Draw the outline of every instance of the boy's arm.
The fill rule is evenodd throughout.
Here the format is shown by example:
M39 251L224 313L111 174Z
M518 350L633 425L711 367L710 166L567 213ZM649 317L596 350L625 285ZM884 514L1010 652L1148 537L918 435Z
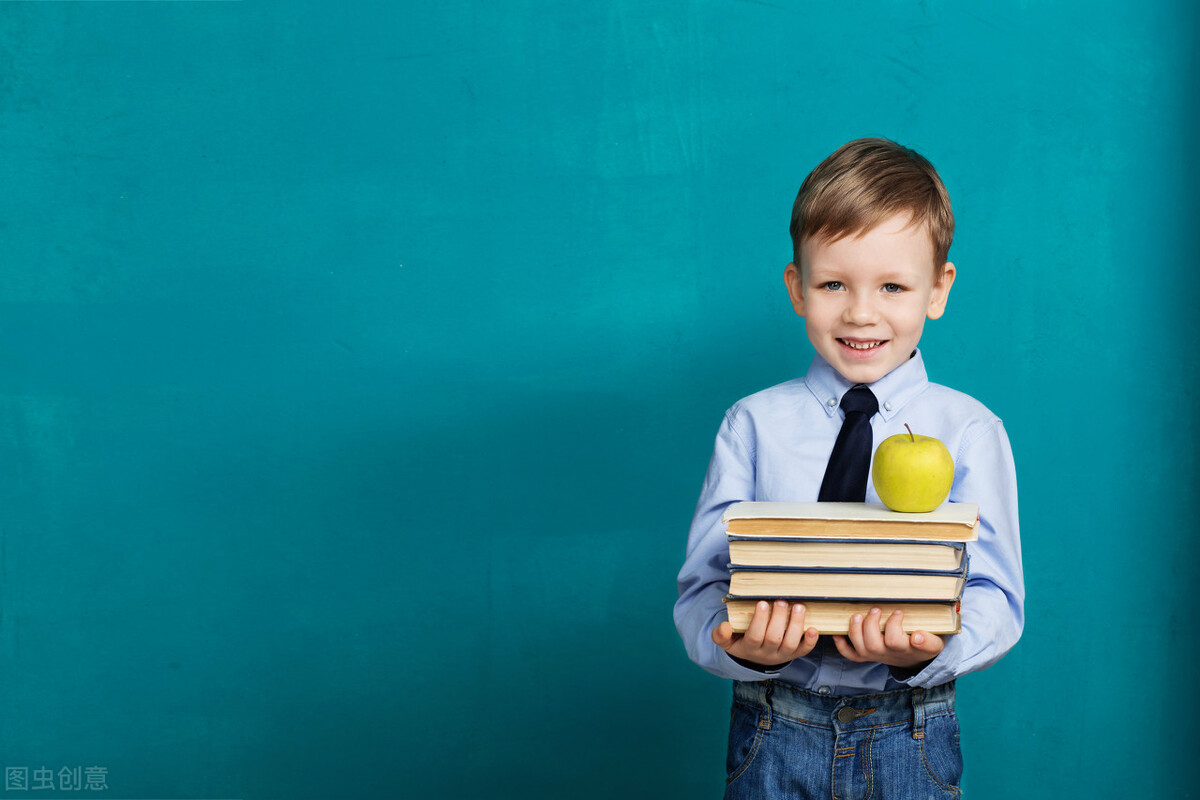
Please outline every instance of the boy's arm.
M714 639L713 635L732 646L735 641L722 635L731 632L717 629L727 618L722 599L728 591L728 543L721 517L727 507L735 502L755 499L754 455L752 449L735 429L732 411L726 415L718 432L714 449L690 530L685 561L678 575L679 596L674 609L674 620L689 656L699 666L721 677L747 681L763 680L776 674L786 663L774 663L757 669L739 662ZM760 651L752 652L752 656L765 657Z
M1019 640L1024 624L1024 589L1019 530L1015 468L1008 439L1000 419L993 420L965 437L955 457L956 473L950 501L977 502L980 508L978 540L968 544L969 575L961 603L962 624L960 633L944 638L944 649L915 675L904 680L908 685L925 687L942 684L968 673L986 668L1000 659Z

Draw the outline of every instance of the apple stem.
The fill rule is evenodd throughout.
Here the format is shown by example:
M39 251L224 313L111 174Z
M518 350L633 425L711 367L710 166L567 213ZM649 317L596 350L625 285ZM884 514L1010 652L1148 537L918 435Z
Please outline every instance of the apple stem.
M911 429L907 423L904 423L906 429L907 429L910 436L910 440L914 442L915 442L915 437L912 432Z

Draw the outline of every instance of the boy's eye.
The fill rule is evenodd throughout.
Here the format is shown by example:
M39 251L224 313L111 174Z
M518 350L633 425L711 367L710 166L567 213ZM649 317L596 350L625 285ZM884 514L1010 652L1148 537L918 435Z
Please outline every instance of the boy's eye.
M833 291L837 291L843 289L843 284L839 281L830 281L823 283L821 288Z
M883 284L883 291L887 293L898 293L903 291L903 287L897 284L893 283Z

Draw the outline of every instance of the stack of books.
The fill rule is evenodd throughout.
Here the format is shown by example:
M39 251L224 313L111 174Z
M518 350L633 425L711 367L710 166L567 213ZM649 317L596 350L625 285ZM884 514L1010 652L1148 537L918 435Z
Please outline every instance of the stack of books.
M978 505L973 503L947 503L927 513L897 513L878 503L816 503L744 502L731 505L723 515L729 542L730 588L725 600L730 622L735 631L746 631L758 600L784 599L806 605L806 625L824 634L846 634L851 616L880 607L884 623L897 608L903 611L904 630L944 634L959 632L961 598L967 575L966 543L977 539Z

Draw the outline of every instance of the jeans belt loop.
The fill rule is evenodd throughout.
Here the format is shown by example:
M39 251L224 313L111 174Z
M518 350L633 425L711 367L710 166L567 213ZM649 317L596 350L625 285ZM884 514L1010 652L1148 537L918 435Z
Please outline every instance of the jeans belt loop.
M923 739L924 735L925 707L924 696L924 690L921 688L914 688L911 693L911 700L913 707L913 739Z
M773 718L773 713L772 698L774 687L774 682L768 680L760 683L760 695L762 702L762 711L758 722L759 728L765 731L770 729Z

